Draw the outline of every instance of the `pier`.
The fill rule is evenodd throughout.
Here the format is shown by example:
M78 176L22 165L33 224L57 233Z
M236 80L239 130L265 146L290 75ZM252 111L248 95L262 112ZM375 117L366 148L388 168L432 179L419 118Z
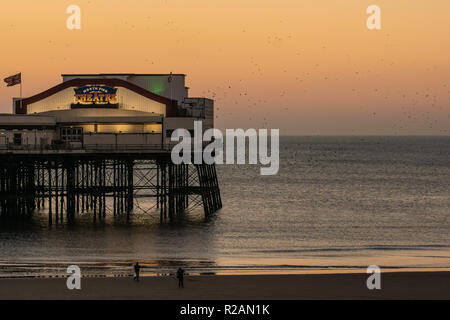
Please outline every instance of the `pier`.
M75 219L77 214L92 213L94 221L105 218L107 214L130 217L133 213L153 214L158 211L161 221L169 220L198 206L202 206L206 217L220 209L222 204L215 165L201 164L174 164L171 160L171 136L176 129L183 129L193 133L195 121L201 121L204 130L214 127L214 101L204 97L189 97L185 74L62 74L62 82L30 97L13 99L13 114L0 114L0 216L6 218L30 217L35 211L48 212L49 224Z
M153 146L123 146L119 149L115 146L86 146L82 149L35 150L24 148L13 150L0 150L0 213L2 218L14 218L29 217L37 210L47 210L49 224L73 220L79 214L92 213L94 221L104 219L107 214L130 216L134 212L141 212L150 214L159 213L161 223L198 206L202 206L206 217L222 208L222 203L215 165L172 164L169 147ZM152 200L146 204L141 200Z

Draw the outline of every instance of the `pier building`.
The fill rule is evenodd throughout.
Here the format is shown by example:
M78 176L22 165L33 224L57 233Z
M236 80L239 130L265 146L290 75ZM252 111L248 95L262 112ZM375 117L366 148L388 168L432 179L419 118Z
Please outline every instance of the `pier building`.
M48 209L50 223L66 218L74 218L77 213L92 212L95 219L103 217L110 211L114 214L131 213L138 210L149 212L159 211L161 220L172 217L198 205L202 205L206 216L220 209L222 205L215 166L204 164L194 165L190 164L174 165L170 159L171 143L170 138L173 131L179 127L193 131L195 121L202 121L204 130L214 127L214 101L203 97L189 97L185 81L186 76L182 74L63 74L61 83L27 98L13 98L12 114L0 114L0 210L2 216L30 216L35 210Z

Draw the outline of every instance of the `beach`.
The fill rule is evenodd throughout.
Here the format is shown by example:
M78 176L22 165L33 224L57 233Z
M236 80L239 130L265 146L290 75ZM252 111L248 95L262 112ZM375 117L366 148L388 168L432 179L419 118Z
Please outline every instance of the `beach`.
M272 275L216 275L186 276L185 281L185 289L178 289L176 277L143 277L140 282L135 282L131 277L81 278L81 290L67 290L65 278L38 278L0 279L0 299L103 299L182 300L289 300L312 299L450 299L450 271L425 271L423 272L390 272L381 274L381 290L369 290L366 286L366 281L369 275L364 273L320 274Z

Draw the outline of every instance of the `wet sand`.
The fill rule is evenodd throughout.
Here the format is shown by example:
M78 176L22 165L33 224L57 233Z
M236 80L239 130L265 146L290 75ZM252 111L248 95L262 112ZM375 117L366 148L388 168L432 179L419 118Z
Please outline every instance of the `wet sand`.
M450 299L450 271L442 272L398 272L381 274L381 290L368 290L366 286L367 274L313 274L291 275L247 275L207 276L186 276L185 281L185 288L180 290L177 286L177 280L173 277L145 277L138 283L129 277L123 278L81 278L81 290L67 290L65 278L39 279L0 279L0 299L156 299L160 300L173 299L188 299L201 300L216 299L220 300L243 299L279 299L286 300L309 299Z

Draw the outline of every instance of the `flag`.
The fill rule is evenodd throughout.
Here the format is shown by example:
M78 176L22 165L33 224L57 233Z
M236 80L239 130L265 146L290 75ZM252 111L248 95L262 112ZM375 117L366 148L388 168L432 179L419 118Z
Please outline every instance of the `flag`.
M171 83L172 81L172 72L171 72L168 78L168 82Z
M17 74L6 78L3 80L7 83L7 87L13 86L19 84L21 84L21 73L19 73Z

